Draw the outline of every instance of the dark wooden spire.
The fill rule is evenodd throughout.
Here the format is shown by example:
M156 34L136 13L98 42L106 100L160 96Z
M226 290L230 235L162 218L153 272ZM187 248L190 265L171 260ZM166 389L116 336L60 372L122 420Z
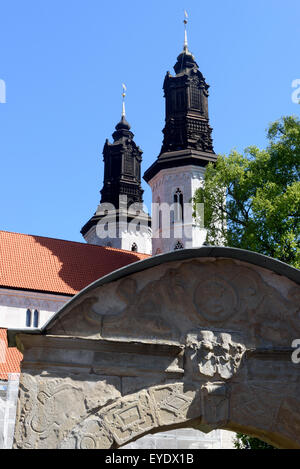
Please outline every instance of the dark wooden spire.
M212 130L209 125L208 106L208 90L209 86L206 82L192 54L187 51L183 51L178 57L174 68L176 75L167 74L163 85L166 102L166 123L163 131L164 137L161 153L172 151L188 149L195 149L201 151L213 153L213 145L211 135Z
M119 209L119 195L126 195L129 206L133 203L143 203L143 191L141 187L141 171L142 151L136 144L133 139L134 135L130 130L130 126L123 115L121 121L116 125L116 129L113 135L113 144L106 140L103 151L104 163L104 179L103 188L101 191L101 203L107 202L112 204Z
M118 219L120 207L120 197L127 196L127 209L134 204L143 204L143 191L141 185L141 171L142 151L136 144L133 139L134 135L130 130L130 126L125 117L125 112L120 121L116 126L113 135L113 143L106 140L103 151L104 169L104 178L103 187L101 191L101 204L109 203L113 205ZM83 237L90 230L92 226L96 225L103 216L102 211L95 213L93 217L85 224L81 231Z
M162 147L158 158L154 164L146 171L144 178L147 182L161 169L192 164L204 166L210 161L216 161L216 156L213 149L212 133L212 129L209 124L208 105L208 91L209 87L199 69L194 57L188 49L186 42L184 49L178 57L174 67L175 75L173 76L169 71L166 75L163 86L166 103L166 111L165 126L163 130L164 137Z

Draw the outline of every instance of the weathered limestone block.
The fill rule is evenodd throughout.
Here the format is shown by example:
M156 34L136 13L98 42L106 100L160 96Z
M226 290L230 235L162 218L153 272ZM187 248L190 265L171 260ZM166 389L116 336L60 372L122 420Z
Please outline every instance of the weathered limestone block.
M54 448L74 426L88 415L120 396L120 379L116 377L91 377L87 375L64 375L56 373L55 377L47 374L38 374L29 371L22 373L19 391L19 405L17 411L17 422L15 436L15 447L22 448Z
M112 436L105 426L103 420L100 419L98 415L92 415L85 420L79 424L58 444L57 448L62 449L109 449L113 446L114 441Z
M294 394L294 397L290 397L288 396L282 399L281 400L280 406L275 423L274 424L272 430L280 434L287 436L291 440L295 442L295 447L300 448L300 414L299 391L299 386L298 388L298 395ZM296 446L298 442L298 446Z
M300 448L300 410L298 392L299 386L287 389L286 385L282 384L278 379L277 383L259 382L251 384L238 384L232 386L230 406L231 411L230 420L234 423L233 428L242 428L245 433L256 436L261 436L264 440L282 448Z

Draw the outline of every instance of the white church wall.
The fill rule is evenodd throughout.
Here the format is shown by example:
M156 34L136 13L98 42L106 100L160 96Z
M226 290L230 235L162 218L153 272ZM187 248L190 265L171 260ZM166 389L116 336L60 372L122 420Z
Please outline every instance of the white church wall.
M97 234L97 229L96 225L92 226L89 231L85 234L84 238L88 244L92 244L100 246L112 247L116 249L120 249L128 251L132 251L132 248L134 244L138 247L136 252L144 254L152 254L152 234L151 230L148 226L142 225L140 231L136 231L135 229L130 229L130 225L128 228L127 222L123 229L118 223L114 230L114 236L109 236L105 238L100 238Z
M127 230L122 233L120 237L121 239L121 249L129 251L135 250L140 253L145 254L151 254L152 250L152 237L151 230L147 227L142 227L139 233L134 230Z
M201 167L192 165L187 166L178 167L161 170L153 179L149 181L152 191L152 204L166 204L171 208L174 202L174 195L178 189L183 194L183 204L190 204L196 190L204 184L205 167ZM155 218L154 210L157 205L153 205L153 211L152 215L153 225L152 251L153 255L174 250L177 243L182 243L183 248L200 247L205 240L206 232L196 225L192 216L192 209L185 209L190 211L185 213L183 228L180 233L176 228L176 224L171 213L171 225L165 228L163 223L161 229L156 229L154 220Z
M38 327L42 326L47 321L72 297L68 296L51 294L30 292L18 290L0 289L0 328L26 328L26 316L28 308L31 312L31 327L34 327L34 310L38 311L39 322L38 323Z

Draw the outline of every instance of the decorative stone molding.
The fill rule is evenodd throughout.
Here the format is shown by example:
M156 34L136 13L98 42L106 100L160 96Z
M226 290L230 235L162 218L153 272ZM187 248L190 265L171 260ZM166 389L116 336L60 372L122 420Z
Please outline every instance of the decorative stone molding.
M70 296L50 295L49 294L24 292L4 289L0 289L0 306L14 307L28 309L26 308L48 311L53 313L59 311L70 298Z

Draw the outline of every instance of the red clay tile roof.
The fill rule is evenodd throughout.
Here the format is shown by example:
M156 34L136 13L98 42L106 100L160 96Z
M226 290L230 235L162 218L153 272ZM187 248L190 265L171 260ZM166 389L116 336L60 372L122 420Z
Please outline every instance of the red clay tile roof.
M17 348L8 348L7 344L6 329L0 329L0 380L8 380L8 373L20 373L20 363L22 359L22 355Z
M129 264L149 257L148 255L106 247L99 246L50 238L0 231L0 287L4 287L71 295L75 294L97 279L115 270Z
M0 231L0 287L70 295L74 295L91 283L101 277L119 268L140 260L148 258L148 255L105 247L36 236ZM0 379L8 380L8 373L19 373L22 354L15 348L7 348L6 329L0 329Z

